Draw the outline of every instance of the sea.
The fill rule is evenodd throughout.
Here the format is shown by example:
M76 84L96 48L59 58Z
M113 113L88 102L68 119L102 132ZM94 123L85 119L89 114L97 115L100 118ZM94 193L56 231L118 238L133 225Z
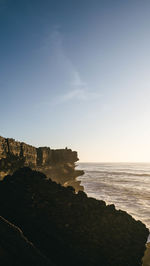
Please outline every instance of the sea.
M142 221L147 227L150 231L150 163L78 163L77 169L81 169L84 170L85 174L78 178L83 186L85 191L89 197L93 197L100 200L104 200L108 204L115 204L116 209L120 209L126 211L136 219Z

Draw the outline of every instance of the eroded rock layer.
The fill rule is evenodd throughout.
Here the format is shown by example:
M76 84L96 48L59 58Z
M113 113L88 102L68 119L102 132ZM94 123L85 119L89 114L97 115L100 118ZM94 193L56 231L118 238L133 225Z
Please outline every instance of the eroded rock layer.
M70 149L57 149L55 150L48 147L42 147L36 148L30 145L7 138L0 137L0 179L2 180L6 174L13 174L14 171L21 167L26 166L30 167L35 170L38 170L46 174L48 178L50 178L55 181L65 186L74 186L76 191L84 189L80 184L80 181L77 181L75 178L83 174L83 171L75 170L75 162L78 161L77 152Z

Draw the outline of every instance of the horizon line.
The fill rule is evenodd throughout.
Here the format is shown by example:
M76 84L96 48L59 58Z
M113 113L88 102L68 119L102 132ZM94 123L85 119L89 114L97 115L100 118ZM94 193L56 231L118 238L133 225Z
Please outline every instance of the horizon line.
M81 160L77 161L77 163L149 163L150 165L150 161L79 161Z

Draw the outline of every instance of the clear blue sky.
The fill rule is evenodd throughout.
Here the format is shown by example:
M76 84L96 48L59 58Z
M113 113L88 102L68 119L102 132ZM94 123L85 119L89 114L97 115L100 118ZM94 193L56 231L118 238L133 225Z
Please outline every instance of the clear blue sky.
M150 0L142 0L64 0L0 0L0 135L13 138L37 146L49 146L53 148L62 148L66 146L78 151L81 161L150 161L150 23Z

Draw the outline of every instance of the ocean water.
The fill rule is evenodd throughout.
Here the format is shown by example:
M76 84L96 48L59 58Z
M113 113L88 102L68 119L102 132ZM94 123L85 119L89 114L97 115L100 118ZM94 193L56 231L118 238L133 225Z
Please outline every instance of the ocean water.
M116 207L116 209L120 209L126 211L130 214L137 220L141 220L150 230L150 163L78 163L77 169L81 169L85 171L84 175L78 178L81 182L85 189L85 192L91 197L98 199L103 200L108 204L114 204Z

